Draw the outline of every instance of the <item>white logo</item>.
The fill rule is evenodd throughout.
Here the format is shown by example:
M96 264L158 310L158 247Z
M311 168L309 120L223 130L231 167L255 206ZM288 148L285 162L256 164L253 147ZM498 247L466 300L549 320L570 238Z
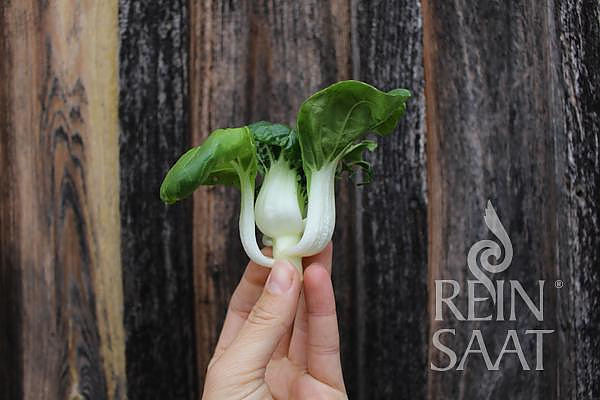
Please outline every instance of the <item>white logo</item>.
M474 276L486 287L490 294L494 303L496 302L496 290L492 282L482 270L477 266L477 257L479 254L479 260L483 269L491 273L499 273L504 271L509 268L513 257L513 251L512 244L490 201L488 200L484 218L485 223L489 229L501 242L505 252L501 263L494 265L490 263L491 256L500 261L502 251L500 246L495 241L489 240L481 240L472 245L468 253L467 262L468 267Z
M492 240L481 240L473 244L469 250L467 258L467 265L475 280L467 280L467 318L459 309L453 300L461 293L460 283L455 280L435 280L435 321L444 321L444 309L449 310L456 321L488 321L492 323L496 321L518 321L515 303L519 297L537 321L543 322L543 298L544 280L538 280L538 304L537 306L518 280L509 280L507 285L510 290L510 303L508 319L505 314L504 297L505 280L491 280L487 273L496 274L506 271L510 266L513 259L513 249L511 241L492 204L488 200L484 218L485 224L499 242ZM453 369L463 370L470 356L476 354L482 357L488 370L499 370L504 355L511 354L517 356L523 370L531 370L521 346L520 334L536 336L535 370L543 370L543 335L553 333L553 330L541 329L527 329L520 333L513 329L506 330L506 338L495 362L491 360L481 330L473 329L467 346L459 362L456 352L447 344L441 343L441 335L446 334L456 335L455 329L442 328L435 331L432 336L432 345L449 359L447 365L438 365L432 360L430 364L431 369L437 371L445 371ZM494 307L494 313L482 316L476 314L476 304L490 302ZM489 293L489 297L479 297L474 294L478 285ZM444 297L444 287L451 287L452 295ZM445 356L438 359L444 360Z

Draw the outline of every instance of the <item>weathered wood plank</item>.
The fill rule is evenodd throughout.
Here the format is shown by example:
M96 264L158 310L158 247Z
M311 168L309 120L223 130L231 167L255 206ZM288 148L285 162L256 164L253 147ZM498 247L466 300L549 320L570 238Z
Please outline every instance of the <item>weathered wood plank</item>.
M12 118L14 95L10 77L13 73L14 64L11 46L12 33L8 28L8 20L12 14L3 1L0 5L0 149L0 224L0 291L3 299L0 303L0 371L0 399L21 399L23 390L22 327L22 315L23 311L22 294L21 258L18 250L20 233L20 201L17 181L13 178L17 176L16 160L18 153Z
M120 152L122 246L126 343L128 394L129 399L170 398L194 400L197 396L193 302L192 227L192 208L188 201L167 208L160 200L158 194L161 181L168 168L189 145L187 90L188 17L186 1L156 1L120 0L120 7L120 117L121 129Z
M598 365L599 344L597 336L599 309L591 298L598 295L598 154L597 91L593 90L594 72L598 70L598 5L569 1L556 2L556 9L544 2L494 3L437 2L425 0L423 4L424 14L427 115L428 130L430 318L433 332L440 328L456 328L456 337L447 336L445 342L456 350L460 359L474 329L480 329L494 362L504 342L508 329L516 329L528 363L535 369L536 335L524 335L524 329L554 329L555 333L543 339L544 371L524 371L515 354L505 356L499 371L488 371L481 357L471 357L464 371L429 372L428 397L441 399L472 398L552 399L598 397L598 375L589 372ZM539 301L538 280L544 280L544 321L537 321L525 307L517 307L517 321L459 322L447 312L443 321L433 321L434 279L455 279L463 289L456 304L466 314L467 299L465 287L468 279L476 279L467 270L466 255L471 245L481 239L494 238L484 225L483 216L487 199L492 201L511 241L514 252L511 267L490 279L518 280L535 301ZM430 360L438 365L447 365L449 359L431 347ZM495 314L490 302L480 309L480 315ZM554 281L559 278L566 282L563 290L554 288Z
M7 167L2 174L3 200L1 245L3 282L11 287L8 292L11 304L3 307L4 315L15 320L7 321L10 348L8 360L17 362L8 391L14 398L37 399L75 398L114 399L125 398L124 344L121 308L122 300L118 198L117 45L117 2L16 1L2 3L2 108L0 127L2 134L2 165ZM4 375L10 366L5 365L0 369Z
M199 144L214 128L230 126L239 126L245 123L246 109L245 93L246 83L247 38L249 34L248 13L247 5L237 3L226 3L207 1L192 1L190 5L190 127L192 134L192 144ZM196 327L196 345L198 369L201 375L200 386L215 344L226 308L227 301L242 270L245 260L237 232L237 220L239 196L232 190L211 187L198 189L194 197L193 231L194 235L194 271Z
M412 91L413 97L408 103L406 116L402 119L396 134L378 140L380 146L370 158L375 174L372 183L358 190L356 245L358 249L357 276L358 293L356 316L353 321L358 330L360 352L355 370L359 384L356 398L425 398L428 332L427 309L427 214L425 152L425 117L423 72L422 25L420 5L418 1L378 1L358 0L356 4L355 47L356 53L354 76L384 89L404 87Z
M198 143L213 129L226 126L238 126L261 119L292 123L301 101L316 90L336 81L350 77L351 55L349 32L350 28L349 1L330 1L284 2L232 2L192 1L190 11L192 24L190 85L191 127L194 133L194 143ZM197 333L199 368L204 371L213 350L228 300L246 262L238 236L239 195L233 190L218 188L204 188L199 190L194 201L194 218ZM351 238L349 212L345 207L339 211L336 246L336 289L343 299L340 303L340 319L347 322L353 317L352 308L353 263L348 262L346 239ZM348 189L340 189L340 204L349 204ZM350 324L342 322L342 336L353 335ZM346 340L342 346L349 352L353 347ZM349 365L354 360L348 357Z
M561 349L556 356L559 364L557 374L559 379L558 398L575 398L579 399L600 398L600 246L600 91L598 86L600 82L600 3L591 1L557 1L553 10L559 43L556 48L560 55L558 61L562 67L559 78L563 80L562 85L557 90L555 101L559 102L564 118L564 133L560 139L562 157L565 162L557 173L556 178L564 188L561 230L559 256L559 275L567 284L568 291L560 291L556 299L557 326L565 327L559 332Z
M554 280L557 266L556 238L558 234L557 218L559 199L554 174L556 163L554 151L561 128L553 123L552 102L556 73L547 67L553 62L553 37L549 28L550 19L542 3L516 6L502 3L480 3L476 5L424 2L425 15L428 124L430 189L430 279L455 279L465 288L468 279L475 279L467 269L466 255L471 245L481 239L493 238L482 221L486 200L491 199L512 242L515 254L510 269L492 279L517 279L532 294L538 279ZM464 371L430 372L429 392L430 398L504 398L521 399L556 398L553 388L545 383L555 377L556 358L546 356L546 371L523 373L518 359L514 355L505 359L500 372L488 371L481 357L471 357ZM444 321L432 321L432 331L442 328L456 328L456 337L446 340L461 357L474 329L480 329L493 358L499 353L508 329L517 329L521 335L521 345L527 350L535 348L534 335L523 336L523 330L540 326L532 315L520 308L519 321L461 322L450 316L447 309ZM437 365L446 365L447 359L432 347L429 358ZM466 315L467 303L466 290L462 290L456 304ZM554 329L548 309L542 327ZM545 340L545 350L557 343L554 336ZM556 292L549 289L545 295L550 298ZM489 308L481 311L478 315L489 315ZM436 296L430 281L431 295Z

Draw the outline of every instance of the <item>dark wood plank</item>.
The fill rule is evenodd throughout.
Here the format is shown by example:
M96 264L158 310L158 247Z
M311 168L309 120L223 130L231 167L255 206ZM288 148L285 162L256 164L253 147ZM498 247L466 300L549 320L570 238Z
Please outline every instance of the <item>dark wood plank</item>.
M500 2L456 3L427 1L423 1L424 15L428 142L429 204L429 265L431 290L435 279L455 279L463 289L456 303L463 312L467 304L465 287L468 279L476 279L467 271L466 256L471 245L481 239L495 238L484 225L483 217L486 200L491 199L511 240L514 251L511 267L490 279L518 280L537 302L537 280L545 280L543 321L538 321L523 307L517 308L518 321L460 322L446 314L444 321L434 321L430 314L432 332L442 328L456 328L456 337L448 336L446 342L461 356L474 329L480 329L493 359L498 355L509 329L516 329L529 364L535 369L535 335L524 335L524 329L552 329L557 331L543 340L544 371L524 371L515 355L506 356L498 371L488 371L480 356L471 357L464 371L429 372L428 397L441 399L472 398L550 399L598 397L598 377L591 372L597 367L599 350L597 336L599 309L591 298L598 295L598 161L597 92L591 89L598 70L598 4L570 1L558 2L555 10L543 2L504 3ZM431 347L430 361L447 366L448 359ZM564 289L554 288L556 278L565 281ZM480 310L484 316L492 309L489 303ZM432 289L430 299L432 313L435 293Z
M190 6L190 124L193 145L199 144L212 130L221 127L244 125L247 116L245 94L246 84L247 38L249 34L248 6L239 2L191 1ZM217 187L202 187L194 195L194 237L194 270L197 362L200 375L200 393L202 389L203 377L216 343L228 300L246 262L238 235L239 196L234 190Z
M20 196L17 182L14 178L18 173L16 160L18 153L12 118L13 103L16 95L10 78L13 74L14 63L11 48L13 36L8 24L11 17L11 10L3 1L0 5L0 64L0 167L2 172L0 176L0 292L3 298L0 302L0 374L0 399L21 399L23 391L23 361L21 357L23 351L22 336L22 314L23 310L22 293L21 258L19 248L20 226L18 222L20 218Z
M301 101L316 90L336 81L350 77L351 62L349 1L319 1L302 2L232 2L192 1L190 10L192 24L190 85L191 123L195 143L199 143L210 131L219 127L236 126L263 119L292 124ZM229 298L240 277L247 259L241 248L238 230L239 197L237 191L220 188L201 188L195 198L194 219L197 332L199 368L204 371L214 348ZM353 309L353 266L348 240L352 238L349 190L345 187L338 192L339 214L335 248L336 259L335 272L342 332L345 355L356 346L351 344ZM349 371L355 358L345 356Z
M191 145L188 126L187 65L188 60L187 1L156 1L120 0L120 27L121 35L120 58L120 157L122 246L128 399L168 398L173 399L196 399L197 395L193 302L192 225L192 210L190 200L167 208L160 200L158 194L163 176L178 156Z
M358 189L356 245L358 249L357 278L357 317L352 321L356 326L360 351L356 368L359 382L356 398L402 398L425 399L428 332L427 309L427 214L425 152L425 116L423 75L422 22L419 1L375 1L361 0L357 2L355 36L356 55L354 76L384 89L404 87L412 91L413 97L408 104L406 115L393 135L379 140L380 146L370 158L375 171L373 183Z
M122 299L118 204L117 33L117 2L19 1L2 3L2 53L1 57L2 107L1 131L3 172L0 184L3 188L1 253L2 257L2 285L7 287L9 304L2 306L3 331L7 329L9 335L2 338L2 357L16 362L8 388L10 398L39 399L74 398L120 399L125 397L124 346L121 309ZM9 367L3 364L3 377Z
M560 1L555 6L554 15L558 39L557 50L560 54L558 61L562 67L559 71L562 84L557 90L555 101L559 102L564 118L564 131L560 139L562 157L567 159L556 174L565 191L563 202L559 257L559 276L565 280L567 291L560 291L557 296L557 325L564 328L560 330L560 350L557 355L559 385L557 398L600 398L600 334L600 241L600 92L597 87L600 80L600 3L592 1Z

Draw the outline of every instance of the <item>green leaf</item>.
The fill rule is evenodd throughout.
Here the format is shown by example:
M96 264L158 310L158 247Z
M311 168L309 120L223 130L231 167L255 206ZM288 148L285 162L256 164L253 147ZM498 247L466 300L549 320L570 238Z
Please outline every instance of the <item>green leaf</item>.
M274 160L278 159L282 153L284 158L289 161L293 168L300 169L302 164L300 148L298 138L296 131L286 125L273 123L265 121L259 121L248 126L253 137L257 148L257 155L259 163L260 172L264 175Z
M332 85L316 93L307 99L301 106L298 115L297 126L305 173L308 175L327 164L341 159L364 134L371 132L381 135L386 135L394 131L399 119L405 113L405 104L411 93L405 89L395 89L386 93L379 90L368 84L357 81L343 81Z
M297 138L293 129L285 125L273 123L266 121L260 121L249 125L247 125L256 142L259 142L264 144L273 145L288 150L292 148L297 142Z
M344 156L342 160L346 162L362 161L363 152L368 151L373 152L377 147L377 142L370 140L364 140L351 146L347 149Z
M218 184L239 186L239 179L235 167L237 166L254 180L256 172L256 153L255 146L248 127L219 129L211 133L201 146L195 147L184 153L168 172L162 183L160 190L160 197L165 203L170 204L187 197L200 185L213 185Z
M377 143L370 140L365 140L349 147L341 160L339 173L346 171L350 173L349 177L354 181L357 169L363 170L363 181L355 183L358 185L363 185L371 182L373 175L373 170L371 165L367 161L363 159L364 152L366 151L373 152L377 147Z

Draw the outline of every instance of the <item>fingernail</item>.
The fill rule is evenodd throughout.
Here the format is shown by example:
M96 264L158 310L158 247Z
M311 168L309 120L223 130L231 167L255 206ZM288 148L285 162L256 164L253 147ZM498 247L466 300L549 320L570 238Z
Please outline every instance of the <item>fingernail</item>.
M276 261L269 276L266 286L267 290L273 294L277 294L277 295L285 293L292 286L293 276L295 272L293 267L289 263L281 261Z

